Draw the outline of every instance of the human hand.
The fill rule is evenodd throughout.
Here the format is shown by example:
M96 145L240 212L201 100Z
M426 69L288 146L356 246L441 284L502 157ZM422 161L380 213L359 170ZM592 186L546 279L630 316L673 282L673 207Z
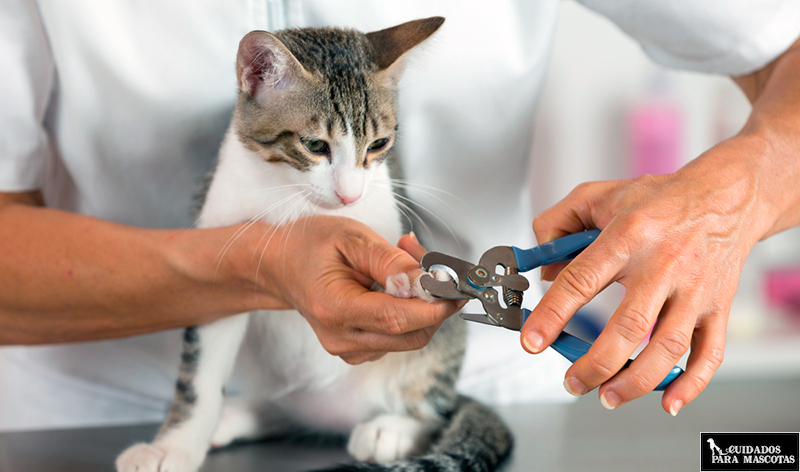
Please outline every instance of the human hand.
M417 299L399 299L387 294L369 290L374 280L385 286L388 276L405 273L412 277L420 271L418 259L425 251L413 237L404 236L397 247L390 244L363 224L344 218L316 216L279 229L270 239L273 246L264 250L264 279L259 282L268 288L271 283L287 306L297 309L308 321L326 350L352 364L378 359L387 352L418 349L425 346L442 323L459 309L454 301L436 301L432 303Z
M652 390L691 347L685 373L669 386L662 397L662 408L673 414L695 398L705 387L723 359L728 314L745 259L756 242L766 234L777 216L758 189L766 179L747 159L766 153L763 140L738 137L720 144L675 174L582 184L560 202L537 217L533 225L539 243L589 228L602 228L601 236L570 263L543 267L543 279L554 281L522 329L522 344L529 352L538 353L553 341L576 311L611 283L618 282L626 288L625 297L588 353L573 364L566 374L565 389L579 396L599 386L600 400L606 408L617 407ZM651 341L628 368L620 370L654 325Z

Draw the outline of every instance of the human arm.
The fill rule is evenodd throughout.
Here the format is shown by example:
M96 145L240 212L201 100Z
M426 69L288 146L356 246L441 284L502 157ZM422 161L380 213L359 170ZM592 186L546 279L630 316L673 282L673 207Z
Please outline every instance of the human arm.
M136 228L42 206L39 192L0 193L0 344L30 344L79 341L125 336L209 322L227 315L255 309L301 308L328 351L356 363L386 352L424 346L438 324L455 310L447 303L428 304L419 300L399 300L384 294L373 294L358 282L373 279L383 282L388 275L418 268L417 261L406 252L387 243L364 226L348 219L319 217L304 223L304 231L293 231L288 238L270 238L270 246L263 248L265 231L289 231L259 223L234 238L241 226L198 230L163 230ZM233 242L222 257L222 250L229 241Z
M574 364L565 375L573 393L584 393L600 385L599 393L607 406L618 406L651 390L691 346L686 372L667 389L661 401L665 410L675 412L695 398L704 388L722 361L728 313L745 258L757 241L800 223L800 164L795 151L800 143L800 91L796 79L800 72L797 43L771 64L754 74L735 79L754 105L748 122L737 136L717 145L674 174L610 182L597 182L580 185L566 198L536 218L533 226L540 243L586 228L603 228L603 234L569 266L562 265L544 269L543 276L554 282L523 328L523 344L536 353L549 345L576 310L613 281L626 287L626 296L589 353ZM618 371L658 320L649 345L627 370ZM536 347L535 333L543 339Z

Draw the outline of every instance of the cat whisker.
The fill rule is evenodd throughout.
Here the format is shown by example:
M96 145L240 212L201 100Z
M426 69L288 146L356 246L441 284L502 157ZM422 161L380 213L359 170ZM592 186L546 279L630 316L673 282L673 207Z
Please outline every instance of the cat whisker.
M433 240L433 233L429 226L419 214L409 205L405 203L399 198L400 196L397 192L388 189L384 189L376 186L372 191L379 191L394 196L398 209L406 218L409 223L409 225L413 230L413 221L412 216L418 220L422 226L425 233ZM405 198L407 201L411 202L411 199Z
M391 185L404 189L412 189L439 202L452 212L456 212L449 202L434 193L438 192L459 202L460 204L465 205L465 201L459 197L451 193L438 188L418 183L418 182L401 179L387 179ZM448 224L431 210L417 201L397 192L392 191L398 201L403 200L409 203L417 206L435 218L445 226L452 237L459 247L461 246L460 242ZM419 220L424 223L420 217L415 213ZM408 205L404 205L405 208L410 209ZM401 213L406 213L401 208Z
M296 197L297 201L293 202L281 215L276 223L272 226L272 230L269 237L263 247L258 260L254 281L256 290L257 290L258 276L265 252L275 234L280 226L284 226L287 222L291 221L291 225L283 237L287 239L285 244L288 244L288 234L292 229L299 215L292 216L292 211L301 204L305 203L304 207L308 204L308 200L305 198L309 192L304 190L296 193L290 197ZM268 232L264 233L256 246L258 248ZM283 251L285 257L287 251ZM281 241L278 242L280 246Z
M425 195L435 199L452 209L449 203L434 193L434 192L438 192L443 195L457 200L461 204L466 204L465 201L456 195L441 189L434 187L418 183L418 182L400 179L388 179L390 184L406 189L413 189Z
M311 187L313 184L305 183L300 183L296 184L290 184L279 186L270 187L256 190L259 192L263 192L262 195L269 195L278 191L279 191L291 188L304 187Z
M412 211L415 215L425 226L432 239L432 233L429 227L424 222L417 212L411 209L411 204L415 205L430 215L442 224L448 231L455 242L460 246L460 243L458 238L450 226L440 217L427 207L411 199L396 192L393 192L398 203L410 211Z
M299 187L307 187L311 184L302 183L300 184L290 184L260 189L257 189L253 192L257 192L261 194L261 196L266 196L288 188ZM194 221L192 225L188 229L194 229L199 225L201 220L201 216L198 216Z
M290 236L290 234L294 229L297 223L297 222L311 203L308 199L302 199L303 205L298 212L297 216L293 218L290 226L283 236L284 242L284 248L282 252L283 256L283 263L285 267L287 263L288 251L288 243ZM303 224L304 229L306 224L305 220ZM263 258L263 251L262 256Z
M399 208L409 221L410 227L413 229L412 216L416 218L422 226L425 232L432 241L433 237L433 233L429 226L420 215L407 204L403 202L398 199L396 202Z
M265 217L268 213L298 195L295 193L271 205L258 213L253 217L243 226L237 229L234 233L228 240L223 247L215 260L217 260L217 267L215 271L215 279L225 255L235 242L240 237L250 228L260 220Z

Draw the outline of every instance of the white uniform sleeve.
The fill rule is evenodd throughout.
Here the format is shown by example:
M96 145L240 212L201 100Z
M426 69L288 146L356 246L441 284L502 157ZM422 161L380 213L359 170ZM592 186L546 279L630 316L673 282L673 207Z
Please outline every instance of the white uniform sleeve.
M589 8L607 17L640 43L647 54L658 63L670 67L737 76L746 74L760 69L785 51L800 35L800 1L791 0L576 0Z
M44 118L53 87L55 70L50 50L34 0L3 0L0 4L0 191L21 191L37 189L41 186L49 151L48 137L44 127Z

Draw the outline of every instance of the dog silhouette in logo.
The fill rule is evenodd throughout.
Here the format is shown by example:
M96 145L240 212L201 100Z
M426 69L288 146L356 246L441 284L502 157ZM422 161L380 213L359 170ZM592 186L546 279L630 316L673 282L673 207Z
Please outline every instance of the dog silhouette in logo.
M708 442L712 452L712 455L716 453L718 455L722 456L727 454L722 452L722 450L717 446L712 438L707 439L707 443Z

